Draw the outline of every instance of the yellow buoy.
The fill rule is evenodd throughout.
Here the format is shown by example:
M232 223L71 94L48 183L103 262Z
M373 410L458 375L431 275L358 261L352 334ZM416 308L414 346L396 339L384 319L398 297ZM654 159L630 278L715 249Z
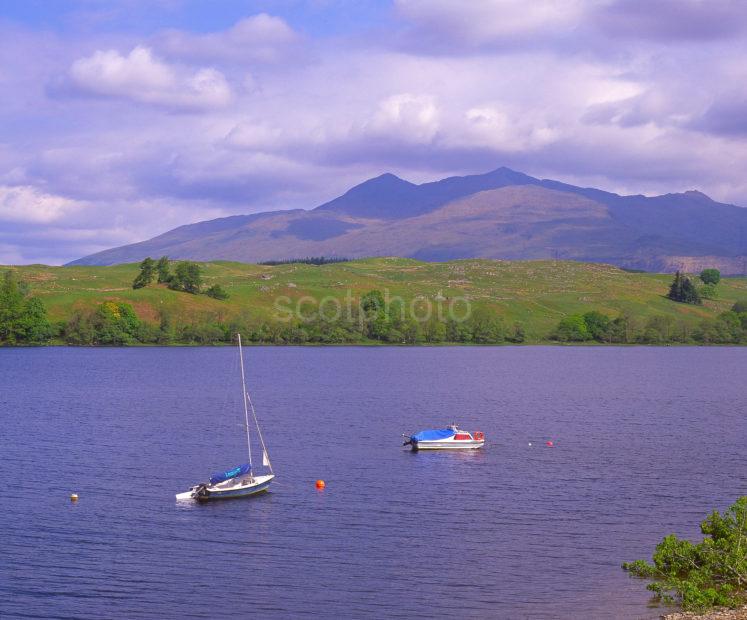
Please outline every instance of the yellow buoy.
M320 479L316 481L316 488L320 490L325 488L325 481Z
M73 502L75 502L78 500L78 496L76 493L72 493L70 496L70 500Z

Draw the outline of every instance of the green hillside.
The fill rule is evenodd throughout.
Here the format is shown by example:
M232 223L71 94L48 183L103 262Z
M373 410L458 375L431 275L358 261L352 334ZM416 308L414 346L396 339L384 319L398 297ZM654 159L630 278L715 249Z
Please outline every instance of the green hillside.
M705 319L713 319L740 300L747 300L747 278L724 278L718 286L718 300L704 300L702 306L679 304L665 298L672 275L627 272L608 265L558 261L522 261L464 260L441 263L430 263L398 258L377 258L316 266L298 263L272 266L226 262L201 263L205 288L218 283L231 295L226 301L170 290L159 284L133 291L131 284L138 272L138 265L52 267L37 265L1 268L12 269L31 286L31 294L42 299L52 322L68 321L75 312L93 311L105 300L130 304L141 321L157 326L166 315L174 325L214 322L226 325L235 320L244 324L277 323L280 315L274 304L293 309L299 300L305 317L315 313L318 302L328 297L323 307L328 314L335 313L335 297L345 309L348 294L356 307L361 296L373 290L402 298L407 306L417 296L422 296L415 309L422 317L429 302L435 314L439 305L446 314L450 304L461 317L469 304L473 313L495 315L506 325L521 324L527 342L545 342L563 317L597 310L613 318L625 313L641 327L653 316L666 316L694 331Z

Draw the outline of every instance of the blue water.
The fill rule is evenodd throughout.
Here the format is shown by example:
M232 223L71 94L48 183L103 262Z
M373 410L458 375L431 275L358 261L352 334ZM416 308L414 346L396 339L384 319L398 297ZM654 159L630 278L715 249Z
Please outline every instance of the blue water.
M247 348L248 378L277 475L272 492L256 498L203 505L177 505L173 495L212 473L244 461L236 350L230 348L0 349L1 497L0 617L162 618L272 617L651 618L660 613L647 607L645 584L629 578L619 567L621 561L645 557L667 532L695 536L702 516L747 492L746 348L468 348ZM487 433L486 449L473 453L413 453L401 448L399 435L452 422ZM321 493L313 485L319 477L328 484ZM72 491L81 496L77 505L67 499Z

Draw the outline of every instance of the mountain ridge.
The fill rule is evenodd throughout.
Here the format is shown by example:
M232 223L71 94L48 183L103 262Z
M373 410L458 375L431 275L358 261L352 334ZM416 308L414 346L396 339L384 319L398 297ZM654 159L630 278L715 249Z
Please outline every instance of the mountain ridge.
M145 241L99 252L68 263L72 265L112 264L142 260L145 256L169 255L173 259L258 261L279 260L310 255L357 257L395 255L430 260L469 258L537 259L556 258L609 263L623 267L651 270L671 270L674 256L680 263L697 266L699 257L729 273L743 273L747 246L747 209L715 201L697 189L657 196L621 195L594 188L584 188L549 179L539 179L502 166L484 174L451 177L417 185L388 172L367 180L312 210L299 209L230 216L181 226ZM586 214L568 219L567 210L580 209ZM582 209L578 200L588 201Z

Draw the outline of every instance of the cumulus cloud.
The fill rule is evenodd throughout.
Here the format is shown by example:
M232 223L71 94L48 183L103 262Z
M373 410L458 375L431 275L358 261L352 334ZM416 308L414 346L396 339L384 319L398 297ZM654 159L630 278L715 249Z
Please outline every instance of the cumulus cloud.
M212 68L202 68L195 71L181 71L156 58L148 47L137 46L126 56L115 50L99 51L90 56L78 59L70 66L69 79L80 92L93 95L126 99L137 102L179 109L207 109L224 107L231 102L231 90L223 74Z
M242 19L230 28L224 31L205 34L195 34L183 31L169 30L156 37L155 44L166 54L183 58L202 59L248 63L276 63L287 58L300 44L301 38L283 19L263 13Z
M14 186L0 185L0 221L15 222L50 223L61 219L85 207L82 202L46 193L32 186Z
M372 119L365 126L366 133L392 140L401 140L413 142L430 142L435 136L439 127L439 113L434 97L424 94L401 93L390 96L379 102L377 110Z

